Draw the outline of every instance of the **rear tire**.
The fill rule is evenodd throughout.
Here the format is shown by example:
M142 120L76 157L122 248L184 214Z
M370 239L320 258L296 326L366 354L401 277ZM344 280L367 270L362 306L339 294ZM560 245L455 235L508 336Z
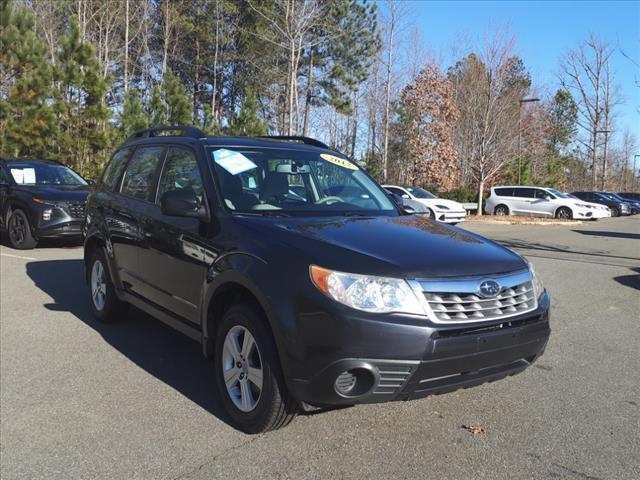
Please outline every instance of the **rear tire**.
M90 302L93 313L97 320L103 323L112 323L125 317L128 309L128 304L122 301L117 297L114 286L109 275L106 258L102 249L98 247L94 249L89 262L88 275Z
M573 215L571 209L567 207L560 207L556 212L556 218L559 219L565 219L565 220L569 219L573 219Z
M289 424L297 414L300 408L299 403L289 394L280 369L276 347L263 313L252 304L237 304L228 309L223 316L216 334L214 364L216 381L219 397L234 426L247 433L253 434L281 428Z
M499 216L508 216L509 214L509 208L505 205L499 205L494 208L494 215Z
M12 210L8 218L7 225L8 236L10 244L15 249L23 250L32 249L37 245L37 240L33 237L29 220L25 212L20 209Z

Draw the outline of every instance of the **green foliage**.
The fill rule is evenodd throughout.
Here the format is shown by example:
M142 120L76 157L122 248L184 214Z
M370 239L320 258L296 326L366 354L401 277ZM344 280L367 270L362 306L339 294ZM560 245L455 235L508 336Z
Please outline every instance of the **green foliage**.
M268 130L266 123L258 117L257 111L258 109L257 102L254 94L250 90L243 100L241 108L238 114L234 119L233 123L229 127L226 132L231 135L240 135L255 136L266 135Z
M0 88L0 155L9 156L47 156L51 139L56 136L57 124L51 107L47 100L51 94L52 71L46 60L46 48L33 32L34 20L30 12L24 7L14 9L11 1L1 1L0 6Z
M139 90L132 89L127 91L124 102L123 109L120 119L122 136L125 138L137 131L148 127L149 123L149 117L144 109Z
M149 127L159 127L167 124L167 120L166 107L163 100L162 89L160 85L155 85L152 90L152 93L148 108L149 122Z
M567 148L574 138L577 130L578 107L569 90L558 89L548 107L549 126L547 144L552 151L557 153Z
M179 79L172 71L167 71L165 75L163 86L164 92L164 101L166 106L167 120L170 125L183 125L191 123L191 106L183 85Z
M468 186L463 185L447 192L440 192L439 196L462 203L469 203L476 202L478 194L477 190Z

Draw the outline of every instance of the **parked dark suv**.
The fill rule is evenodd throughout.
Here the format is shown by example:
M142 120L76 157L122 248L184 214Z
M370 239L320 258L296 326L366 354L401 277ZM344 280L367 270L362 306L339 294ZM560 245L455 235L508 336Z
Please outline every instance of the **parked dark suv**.
M549 297L531 266L519 255L475 234L402 212L361 168L317 140L301 137L208 137L192 127L170 127L139 132L117 150L88 201L85 248L86 273L94 314L102 322L120 319L130 303L201 342L204 354L212 359L220 399L234 424L247 433L283 427L303 408L413 399L492 381L521 372L542 354L549 336Z
M611 216L613 217L631 215L631 205L627 202L613 197L605 192L587 191L582 191L578 192L573 192L570 194L582 200L589 202L601 204L607 206L611 211Z
M66 166L52 161L34 160L0 159L0 226L7 230L9 242L14 249L30 249L35 247L39 239L45 238L75 237L80 240L82 233L81 227L84 220L84 209L90 186L81 176Z

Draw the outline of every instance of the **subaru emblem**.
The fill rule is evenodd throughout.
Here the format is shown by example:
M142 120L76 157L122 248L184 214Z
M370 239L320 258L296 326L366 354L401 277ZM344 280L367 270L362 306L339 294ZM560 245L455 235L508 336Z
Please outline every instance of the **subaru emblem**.
M480 284L478 291L479 295L484 298L490 298L495 297L499 294L501 290L501 286L496 281L492 280L483 280Z

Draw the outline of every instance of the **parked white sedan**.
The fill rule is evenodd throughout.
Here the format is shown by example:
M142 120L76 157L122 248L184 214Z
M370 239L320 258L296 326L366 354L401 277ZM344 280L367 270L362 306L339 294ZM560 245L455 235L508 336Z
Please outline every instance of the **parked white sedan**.
M490 193L486 201L484 209L485 213L499 215L523 215L552 217L566 219L591 219L594 215L594 209L590 208L584 201L573 198L569 195L551 188L514 186L491 187Z
M602 218L608 218L612 216L611 210L606 206L601 204L590 202L584 201L575 196L565 192L563 193L567 196L583 203L593 212L592 219L595 220Z
M466 209L459 203L451 200L443 199L437 197L431 193L419 187L402 187L394 185L383 185L383 188L405 199L418 202L426 207L425 213L431 218L440 222L454 224L465 221L466 217Z

